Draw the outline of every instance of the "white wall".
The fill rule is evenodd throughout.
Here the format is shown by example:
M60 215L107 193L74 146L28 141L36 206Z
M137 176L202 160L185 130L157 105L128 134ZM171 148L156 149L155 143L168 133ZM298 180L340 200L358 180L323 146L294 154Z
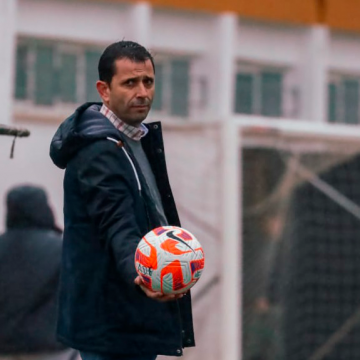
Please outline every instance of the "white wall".
M329 62L329 66L331 70L344 72L347 73L351 73L360 74L360 35L348 34L340 33L332 33L331 36L330 49Z
M62 189L63 171L54 166L49 156L49 147L51 139L57 127L56 125L20 123L15 126L25 127L31 131L30 137L26 138L17 138L15 145L14 159L9 158L13 138L8 136L0 136L0 158L1 170L0 193L0 233L4 228L4 222L5 212L4 203L6 191L11 187L20 184L29 183L44 186L48 194L55 213L58 224L62 227L63 223L63 215L62 210L63 198Z
M171 11L157 10L153 12L152 26L151 47L157 49L164 51L177 52L182 52L186 54L201 54L208 50L213 45L212 27L214 16L199 13L177 12Z
M103 2L100 4L93 2L57 1L19 0L18 13L18 34L37 37L52 38L81 42L100 43L110 43L125 38L131 37L131 32L127 29L131 29L128 13L130 7L125 3L111 4Z
M17 0L2 0L0 3L0 78L0 100L1 114L0 123L7 124L11 122L12 101L13 85L13 70L15 50L14 42L16 34L16 4Z
M285 66L297 64L300 60L303 43L303 36L304 28L300 27L272 24L268 24L241 19L238 24L235 56L240 60L247 60L276 65L281 65Z

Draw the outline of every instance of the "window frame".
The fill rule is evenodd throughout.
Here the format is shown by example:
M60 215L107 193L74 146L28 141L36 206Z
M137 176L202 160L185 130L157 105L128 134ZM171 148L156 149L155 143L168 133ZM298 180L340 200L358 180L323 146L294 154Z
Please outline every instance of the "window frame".
M16 97L16 78L17 74L15 71L13 97L15 106L22 110L27 108L35 111L44 112L48 110L65 109L71 109L75 106L77 106L86 101L86 70L85 57L86 51L93 50L101 53L104 47L99 46L59 40L60 41L53 41L48 39L27 37L18 37L16 45L16 49L20 46L26 47L28 51L26 61L26 99L21 99ZM57 88L57 92L53 94L53 99L52 104L46 105L36 103L36 49L39 44L52 47L54 55L53 58L53 64L55 71L55 76L58 76L61 68L61 59L62 55L76 55L76 89L75 94L76 98L75 102L61 101L61 92Z
M52 110L58 113L68 111L74 107L79 105L87 100L87 94L86 55L87 51L93 51L101 53L103 49L100 45L74 42L63 40L53 40L35 37L18 37L16 46L25 46L27 50L27 56L25 69L26 97L22 99L16 97L16 80L13 95L15 106L15 112L25 116L28 110L34 114L39 113L50 114ZM193 56L190 54L174 54L160 53L154 57L155 66L160 63L163 67L162 94L160 94L161 98L161 109L151 109L151 113L159 117L188 118L191 116L194 106L192 97L194 92L193 85ZM38 45L51 46L53 53L53 62L55 81L54 88L55 90L52 96L52 104L36 104L36 49ZM171 100L173 93L173 87L171 82L173 77L172 72L173 61L186 61L188 68L188 83L185 87L187 88L187 106L186 115L174 115ZM61 63L63 55L74 55L76 58L76 79L75 102L62 100L61 84L59 80L59 76L61 72ZM201 105L205 106L208 99L201 98ZM208 84L204 82L203 86L207 87Z
M360 124L360 91L358 95L358 106L357 123L353 123L345 122L345 88L344 83L347 81L356 81L360 90L360 74L352 73L338 72L332 71L328 74L327 89L327 115L326 119L327 123L332 124L337 124L356 125ZM336 121L330 121L330 100L329 91L330 85L335 85L336 91L336 107L335 111L336 115Z
M166 117L183 118L189 118L192 110L191 105L191 97L192 89L191 85L192 79L192 75L191 71L192 67L192 57L187 55L172 55L163 53L154 56L155 70L156 71L156 66L161 64L163 68L162 98L161 101L162 105L162 109L151 109L151 113L156 116ZM172 75L172 61L187 61L189 66L189 78L187 112L187 116L179 115L173 115L171 106L172 96L173 96L171 83ZM156 95L156 72L155 73L155 97Z
M237 112L236 113L237 90L235 85L234 94L234 103L233 112L237 115L251 115L267 117L273 117L262 114L262 99L261 76L265 73L269 73L282 74L281 94L280 115L275 117L283 118L284 117L296 117L299 115L292 112L297 111L295 102L296 102L294 89L296 89L294 78L294 72L289 69L288 67L284 66L243 61L238 61L235 68L235 82L236 83L237 74L252 75L253 79L252 100L252 112L248 114Z

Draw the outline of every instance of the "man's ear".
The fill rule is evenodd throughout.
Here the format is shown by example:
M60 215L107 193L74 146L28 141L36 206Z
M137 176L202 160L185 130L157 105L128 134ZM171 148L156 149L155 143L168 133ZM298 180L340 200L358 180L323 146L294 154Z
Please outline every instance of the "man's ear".
M98 92L104 103L107 104L109 103L110 95L110 85L103 81L98 80L100 81L97 81L96 86Z

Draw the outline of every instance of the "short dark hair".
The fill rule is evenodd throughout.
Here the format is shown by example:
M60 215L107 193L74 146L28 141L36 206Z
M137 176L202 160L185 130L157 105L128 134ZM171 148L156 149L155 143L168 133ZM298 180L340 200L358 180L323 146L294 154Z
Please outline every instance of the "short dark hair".
M125 58L135 62L145 62L146 60L150 60L152 64L155 73L155 67L152 55L150 53L146 48L135 42L131 41L126 41L122 40L122 41L117 42L110 45L106 48L100 58L98 66L99 78L100 80L110 84L113 77L116 71L115 62L116 60Z

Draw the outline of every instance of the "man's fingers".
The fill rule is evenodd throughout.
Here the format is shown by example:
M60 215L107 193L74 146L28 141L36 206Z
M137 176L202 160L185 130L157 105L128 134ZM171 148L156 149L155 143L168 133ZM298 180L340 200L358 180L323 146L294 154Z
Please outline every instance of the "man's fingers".
M142 280L140 276L137 276L134 281L135 284L137 285L141 285L142 284Z
M149 289L143 285L143 282L140 276L139 276L135 278L134 283L140 287L148 297L161 302L172 301L182 298L185 294L164 294L160 292L155 292Z
M145 293L148 297L155 298L153 299L159 298L163 296L163 294L159 292L155 292L150 290L143 285L140 285L140 287Z

